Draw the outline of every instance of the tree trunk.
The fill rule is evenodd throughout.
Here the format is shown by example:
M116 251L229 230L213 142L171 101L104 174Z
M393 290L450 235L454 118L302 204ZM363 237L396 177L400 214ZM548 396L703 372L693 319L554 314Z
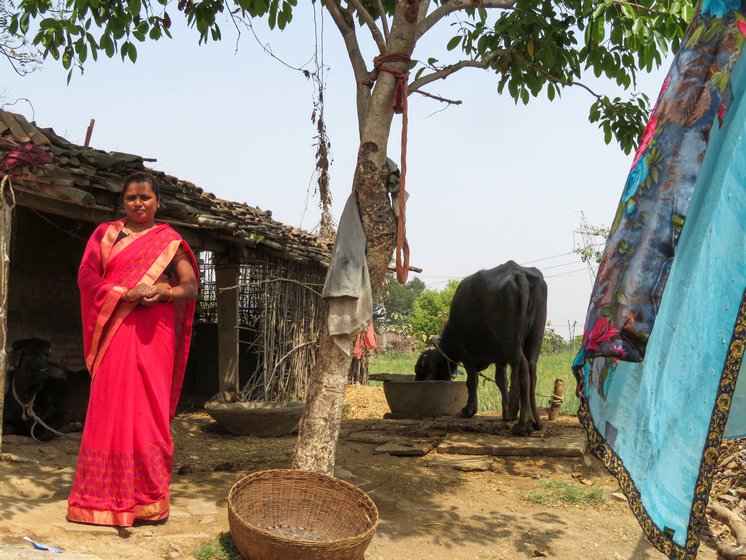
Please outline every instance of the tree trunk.
M6 177L0 185L0 454L2 450L2 421L6 378L8 365L7 346L7 312L9 275L10 271L10 249L12 230L12 215L13 205L6 194L5 190L6 184L10 181Z
M381 72L375 85L361 128L361 140L352 191L356 194L367 241L367 260L373 293L380 288L385 278L395 243L396 225L386 186L387 172L386 166L387 146L393 116L392 99L397 79L387 72ZM301 420L293 467L333 474L336 444L340 426L350 358L339 349L325 330L321 339L319 355L314 368L306 399L306 408ZM419 4L416 0L398 0L389 37L386 54L411 54L414 48ZM407 63L387 63L393 70L407 72Z
M335 343L325 327L321 336L319 353L313 371L306 396L304 413L301 419L293 464L293 468L322 472L332 475L334 470L336 444L340 427L350 359Z

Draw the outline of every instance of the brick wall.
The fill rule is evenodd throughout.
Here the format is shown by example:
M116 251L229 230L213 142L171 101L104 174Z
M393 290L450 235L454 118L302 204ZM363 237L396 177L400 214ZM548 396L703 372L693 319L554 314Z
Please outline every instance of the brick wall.
M52 357L71 369L83 368L83 350L79 292L77 286L77 271L87 240L96 224L80 222L19 207L15 212L9 284L9 307L8 312L9 342L22 338L37 337L49 340L52 344Z

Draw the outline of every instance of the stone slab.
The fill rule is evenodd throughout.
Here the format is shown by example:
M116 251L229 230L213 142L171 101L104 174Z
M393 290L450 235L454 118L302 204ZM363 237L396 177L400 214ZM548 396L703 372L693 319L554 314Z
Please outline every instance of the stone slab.
M187 512L193 515L215 515L218 511L215 503L213 500L197 499L190 499L186 507Z
M476 456L458 455L435 454L428 465L432 467L448 467L458 471L467 472L482 472L490 470L493 462L493 458L480 455Z
M54 523L54 526L61 528L67 532L76 533L80 533L109 535L109 536L119 534L116 527L101 525L96 525L81 523L65 522L67 523Z
M421 456L425 455L435 447L435 443L431 441L418 442L414 441L409 442L400 440L401 441L387 443L374 449L378 453L385 453L396 456Z
M370 430L354 432L344 438L350 441L357 442L375 444L384 444L390 442L393 438L391 432Z
M439 453L466 455L515 456L579 457L583 456L586 446L586 441L581 432L576 436L549 437L545 438L521 437L481 434L468 434L460 433L447 435L440 444L437 449Z

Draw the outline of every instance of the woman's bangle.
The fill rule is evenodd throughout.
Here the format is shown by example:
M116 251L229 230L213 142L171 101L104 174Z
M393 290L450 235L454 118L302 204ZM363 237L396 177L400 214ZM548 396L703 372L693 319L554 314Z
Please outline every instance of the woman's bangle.
M167 302L171 303L173 300L173 292L171 286L169 286L168 289L169 290Z

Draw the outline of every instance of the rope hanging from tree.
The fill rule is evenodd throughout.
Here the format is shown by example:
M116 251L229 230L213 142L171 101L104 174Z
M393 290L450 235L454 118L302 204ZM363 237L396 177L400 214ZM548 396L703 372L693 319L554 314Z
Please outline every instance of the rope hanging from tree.
M374 69L370 77L362 84L372 87L380 72L386 72L392 75L396 80L396 84L392 100L394 112L402 115L401 154L401 173L399 189L399 208L397 225L396 254L396 279L401 284L405 284L408 277L410 252L405 229L405 209L406 205L405 198L406 160L408 116L408 80L409 72L400 72L390 67L384 65L385 63L400 62L409 63L411 59L407 54L394 54L375 56L374 63Z

